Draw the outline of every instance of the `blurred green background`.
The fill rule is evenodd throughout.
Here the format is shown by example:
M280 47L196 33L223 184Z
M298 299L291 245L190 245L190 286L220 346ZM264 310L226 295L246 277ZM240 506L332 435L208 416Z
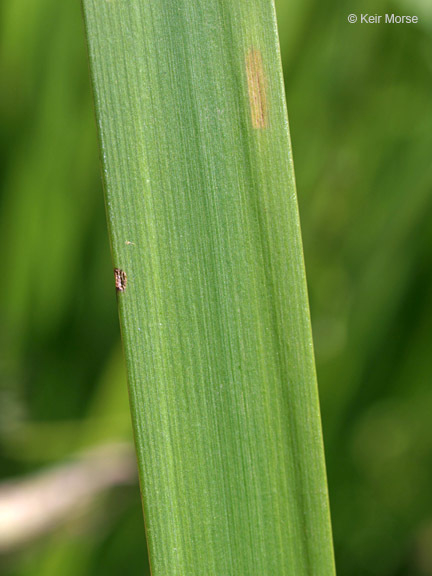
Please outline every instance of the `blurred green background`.
M315 341L338 573L349 576L432 576L432 4L431 0L363 1L278 0L277 4ZM125 457L130 459L131 429L100 177L96 135L79 1L38 0L2 0L0 7L0 163L0 242L2 273L0 291L0 565L3 576L147 575L144 532L136 476L127 468L123 479L89 468L88 460L77 455L92 447L122 444ZM73 481L62 484L70 505L44 526L32 526L26 515L43 502L39 516L48 515L41 491L44 485L54 498L55 474L72 462L79 474L94 477L95 492L82 499ZM361 12L419 15L418 25L348 25L347 15ZM7 530L5 501L20 504L14 535ZM24 480L15 496L33 486L40 486L22 502L10 496L16 482Z

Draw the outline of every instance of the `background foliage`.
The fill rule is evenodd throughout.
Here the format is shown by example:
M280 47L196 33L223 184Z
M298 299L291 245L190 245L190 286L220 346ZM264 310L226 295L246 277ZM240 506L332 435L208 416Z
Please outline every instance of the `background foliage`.
M432 6L428 0L382 1L379 13L418 14L421 22L415 26L347 24L347 14L359 12L357 2L306 0L279 0L278 12L314 331L338 571L342 576L432 576L432 437L429 430L432 401L430 349L432 345L432 162ZM79 450L101 443L131 441L130 424L100 179L96 136L79 2L5 0L0 4L1 146L0 246L3 277L0 287L0 478L20 478L64 461ZM90 505L73 513L48 533L0 554L5 576L95 575L146 574L144 530L136 481L100 494ZM361 10L375 13L377 7L366 1Z

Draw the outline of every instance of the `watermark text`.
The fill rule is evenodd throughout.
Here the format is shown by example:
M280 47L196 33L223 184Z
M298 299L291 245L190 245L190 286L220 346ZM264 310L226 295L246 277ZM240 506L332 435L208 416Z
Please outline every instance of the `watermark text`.
M419 21L419 17L414 15L385 14L370 14L366 13L364 14L350 14L347 18L349 23L372 24L417 24Z

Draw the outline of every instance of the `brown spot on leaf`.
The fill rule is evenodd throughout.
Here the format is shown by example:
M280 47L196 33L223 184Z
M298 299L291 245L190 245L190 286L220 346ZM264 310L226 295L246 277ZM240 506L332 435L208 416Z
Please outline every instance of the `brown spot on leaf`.
M114 269L115 282L115 286L117 291L120 292L124 292L126 288L127 282L127 277L126 273L122 270L118 268Z
M262 129L267 127L267 106L266 89L263 66L261 51L251 47L246 57L246 67L248 86L249 99L251 114L252 124L255 129Z

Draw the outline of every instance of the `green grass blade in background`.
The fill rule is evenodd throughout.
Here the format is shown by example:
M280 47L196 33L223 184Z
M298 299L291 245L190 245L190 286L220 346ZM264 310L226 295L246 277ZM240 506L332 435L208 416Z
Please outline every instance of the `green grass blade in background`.
M269 0L211 2L200 0L83 0L100 137L108 217L117 289L150 557L153 575L334 575L334 565L317 390L300 232L273 1Z

